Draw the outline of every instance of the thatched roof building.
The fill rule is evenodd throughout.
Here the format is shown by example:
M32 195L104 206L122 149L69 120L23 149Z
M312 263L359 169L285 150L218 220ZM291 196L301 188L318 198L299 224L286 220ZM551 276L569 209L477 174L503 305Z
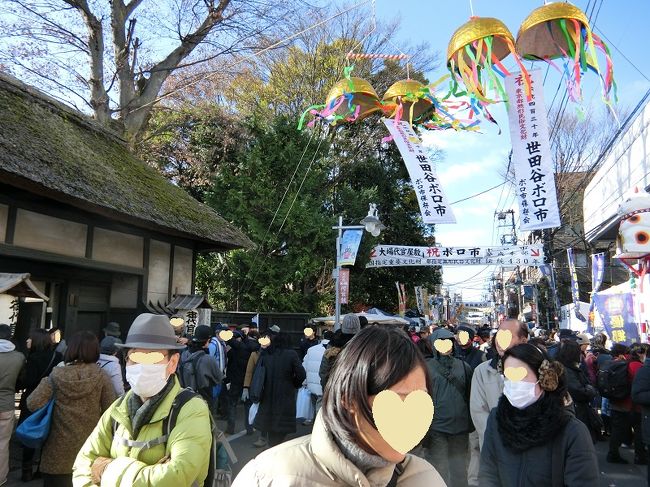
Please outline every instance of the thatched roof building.
M0 74L0 272L27 273L50 299L49 304L21 302L21 319L31 319L31 323L17 328L23 332L34 325L52 324L73 331L84 327L100 333L106 322L118 320L125 332L131 319L150 302L168 302L175 294L193 294L196 253L204 251L221 251L252 246L250 240L235 226L173 184L133 155L120 137L99 126L89 118L9 76ZM0 297L0 323L8 318L3 315L3 302Z

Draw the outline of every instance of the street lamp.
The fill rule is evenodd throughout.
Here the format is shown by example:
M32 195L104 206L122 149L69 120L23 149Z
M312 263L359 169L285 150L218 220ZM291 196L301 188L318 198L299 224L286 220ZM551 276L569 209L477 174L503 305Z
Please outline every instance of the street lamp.
M365 228L365 230L372 234L375 237L379 236L381 230L385 229L385 225L382 224L378 217L376 205L371 203L369 207L368 215L360 222Z
M338 235L336 241L336 267L334 275L335 279L335 315L334 332L340 328L340 272L341 242L344 230L365 230L375 237L379 236L381 232L385 227L378 217L376 204L370 202L368 215L360 221L361 225L355 225L343 226L343 216L338 216L338 225L331 228L338 231Z

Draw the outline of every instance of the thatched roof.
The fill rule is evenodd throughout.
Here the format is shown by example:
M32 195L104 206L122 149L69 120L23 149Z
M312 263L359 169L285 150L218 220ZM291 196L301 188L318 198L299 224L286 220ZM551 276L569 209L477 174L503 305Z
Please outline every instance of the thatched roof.
M223 219L212 209L196 200L183 190L173 185L155 170L138 159L130 152L122 139L100 127L89 118L9 76L0 73L0 181L20 188L115 220L151 230L196 241L200 249L223 250L252 246L251 241L237 228Z

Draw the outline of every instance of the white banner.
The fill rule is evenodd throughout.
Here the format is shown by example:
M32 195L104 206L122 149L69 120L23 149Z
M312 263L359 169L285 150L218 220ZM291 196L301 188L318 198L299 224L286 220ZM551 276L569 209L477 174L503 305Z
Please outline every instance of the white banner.
M400 121L397 125L394 120L383 119L401 154L409 174L417 196L424 224L457 223L450 205L437 177L434 164L429 160L418 136L408 122Z
M419 266L481 265L514 266L518 265L537 266L545 263L542 245L507 246L493 247L422 247L391 245L378 245L371 251L370 260L366 267Z
M543 78L540 70L530 71L532 87L532 100L528 101L525 94L521 73L515 73L505 78L505 86L509 99L508 110L515 175L520 214L520 230L533 230L560 227L560 220L548 128L548 124L543 96Z
M415 289L415 294L417 307L418 311L422 314L424 314L424 301L423 288L420 286L416 286Z

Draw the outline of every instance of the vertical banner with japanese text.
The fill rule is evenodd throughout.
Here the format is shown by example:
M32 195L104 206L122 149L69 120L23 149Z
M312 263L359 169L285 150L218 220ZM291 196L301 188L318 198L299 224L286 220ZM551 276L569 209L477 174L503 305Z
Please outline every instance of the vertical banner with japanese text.
M592 254L592 293L596 293L600 288L601 284L602 284L604 275L605 255L604 253Z
M423 288L420 286L415 286L415 293L417 308L420 314L424 314L424 303Z
M526 101L522 73L515 73L505 78L505 86L509 99L508 110L513 159L521 223L520 230L536 230L561 226L558 206L546 111L543 96L543 79L541 70L531 70L531 101Z
M592 287L589 311L587 318L587 324L588 322L587 331L589 333L593 333L595 315L594 314L595 302L593 298L594 294L599 290L603 280L604 274L604 253L599 253L597 254L592 254Z
M356 229L344 230L341 240L341 248L339 266L350 265L354 265L356 260L357 253L359 248L363 232L363 230Z
M339 269L339 295L341 304L347 304L349 296L349 274L350 272L348 268Z
M424 309L423 313L425 317L425 322L427 322L428 324L430 313L430 303L429 305L430 299L429 293L427 289L428 288L422 288L423 299Z
M422 217L424 224L457 223L451 207L437 177L434 164L429 160L418 136L409 123L404 121L397 122L387 119L382 119L394 140L407 168L419 202Z
M406 302L407 298L404 284L398 283L400 282L395 282L397 289L398 293L398 297L399 315L403 318L405 316L406 306Z
M633 296L631 293L609 294L599 294L597 293L593 295L595 307L599 315L606 332L613 342L618 343L623 343L629 345L639 341L639 332L635 317Z
M579 290L579 286L576 269L574 256L572 248L567 248L567 255L570 274L572 294L575 311L575 317L582 321L586 321L585 317L581 314L580 309Z

